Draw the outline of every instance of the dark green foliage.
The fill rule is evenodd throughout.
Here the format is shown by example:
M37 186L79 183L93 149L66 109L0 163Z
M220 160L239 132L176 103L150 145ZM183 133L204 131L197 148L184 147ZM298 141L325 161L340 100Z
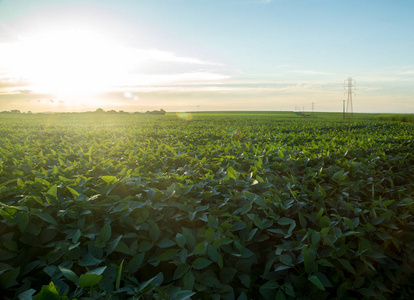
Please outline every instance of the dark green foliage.
M77 115L5 115L0 122L0 285L4 299L70 299L82 297L120 299L319 299L408 299L414 293L414 125L407 123L310 119L292 116L281 119L271 114L201 114L187 122L170 115L115 115L83 114Z

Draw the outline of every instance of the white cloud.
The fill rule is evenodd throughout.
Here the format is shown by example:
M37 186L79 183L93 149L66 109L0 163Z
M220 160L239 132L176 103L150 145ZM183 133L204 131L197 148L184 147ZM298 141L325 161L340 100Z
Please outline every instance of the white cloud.
M414 75L414 70L407 70L402 72L401 71L400 75Z
M129 57L133 60L142 62L143 61L153 61L170 62L174 62L190 64L203 65L219 66L223 66L223 64L212 62L206 61L196 58L189 57L179 56L174 53L166 51L155 49L129 49Z
M157 86L161 85L182 84L192 84L203 83L207 81L219 81L230 78L229 76L217 73L196 71L196 72L185 73L171 74L158 74L154 75L144 74L131 74L119 80L117 86L123 87L146 86Z
M289 72L293 73L307 75L330 75L331 73L319 71L311 70L296 70L292 71Z

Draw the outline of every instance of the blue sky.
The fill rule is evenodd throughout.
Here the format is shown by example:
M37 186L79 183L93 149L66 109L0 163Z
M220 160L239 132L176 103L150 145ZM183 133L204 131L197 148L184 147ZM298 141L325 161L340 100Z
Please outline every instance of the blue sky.
M0 55L9 59L0 61L0 111L14 109L37 111L73 111L92 110L99 108L132 111L142 111L162 108L172 111L210 110L280 110L311 109L313 103L316 111L341 111L344 94L344 80L351 76L356 80L356 94L353 100L354 112L403 112L414 113L414 51L414 1L404 0L393 1L375 0L344 1L328 0L204 0L124 1L102 0L98 1L0 0Z

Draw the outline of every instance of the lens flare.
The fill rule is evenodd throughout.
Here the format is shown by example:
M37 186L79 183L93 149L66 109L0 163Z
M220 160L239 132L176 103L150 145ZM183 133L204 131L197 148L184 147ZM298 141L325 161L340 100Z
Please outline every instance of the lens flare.
M133 99L131 100L137 101L139 100L139 96L133 93L129 92L124 92L124 97L128 99Z
M242 137L243 136L241 131L237 129L232 128L228 128L226 131L226 135L230 138L232 138L236 140L240 140Z
M191 113L183 112L178 112L177 115L177 117L183 120L188 121L192 120L193 117Z

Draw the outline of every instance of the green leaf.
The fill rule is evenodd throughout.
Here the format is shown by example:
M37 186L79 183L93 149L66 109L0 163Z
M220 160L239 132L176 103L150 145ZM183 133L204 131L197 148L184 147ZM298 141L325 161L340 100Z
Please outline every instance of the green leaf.
M331 223L331 221L328 216L324 216L320 218L319 222L321 227L329 227Z
M318 220L322 217L324 210L324 209L325 208L321 207L318 212L316 216L317 221Z
M112 231L111 232L111 227L110 223L105 223L105 224L100 231L99 236L100 238L103 242L107 242L111 237Z
M221 254L222 253L217 252L217 264L221 270L222 269L223 269L224 264L223 257Z
M183 284L185 289L189 290L193 290L195 281L195 277L192 271L190 270L184 275L183 280Z
M88 253L84 255L83 255L80 261L78 262L80 266L94 266L99 264L103 261L100 259L98 259L92 256L92 254Z
M380 224L381 223L385 220L385 217L376 217L372 219L371 224L375 226Z
M67 188L75 198L78 198L80 196L78 192L75 190L69 187L67 187Z
M165 195L166 195L168 199L174 196L175 196L176 193L178 188L176 185L177 184L173 184L166 190Z
M287 255L288 254L284 254L280 256L279 257L279 261L288 266L294 267L294 266L291 256Z
M34 293L36 293L36 290L34 289L30 289L18 295L18 299L21 300L32 300L33 298Z
M100 275L89 273L84 273L86 274L82 274L79 278L79 286L82 287L89 287L93 286L97 284L101 281L102 277L102 275Z
M129 261L127 268L127 269L130 273L134 273L138 270L142 263L145 257L145 253L140 253L136 255Z
M207 248L207 253L210 259L214 262L216 262L218 257L219 252L218 251L214 246L210 245L208 245Z
M217 229L219 224L218 219L215 217L211 215L208 215L208 223L209 227L213 229Z
M323 266L328 267L333 267L335 266L326 259L320 259L316 261L318 262L317 263Z
M296 222L292 219L285 217L280 218L277 222L280 225L289 225L293 223L294 223Z
M246 203L242 208L240 212L241 215L244 215L249 212L252 208L252 207L251 203Z
M320 239L321 238L319 233L315 231L313 231L311 235L312 246L313 245L317 245L319 243Z
M205 242L201 242L194 248L193 253L196 255L202 255L206 254L207 248L205 244L203 243Z
M141 252L146 252L151 249L154 245L152 242L145 240L144 240L140 242L138 246L138 251Z
M110 242L107 247L106 246L107 255L111 254L117 247L123 237L123 235L121 235L119 236Z
M13 286L18 284L18 282L16 280L20 272L20 267L16 268L14 268L0 275L0 287L3 289L7 289Z
M345 171L341 170L337 172L332 175L332 179L335 181L339 182L340 183L344 181L347 176L348 172L343 172Z
M183 290L178 292L177 292L172 299L173 300L185 300L189 299L197 293L190 290Z
M190 270L191 267L187 264L183 263L185 264L180 264L175 271L173 276L173 280L175 280L179 279Z
M227 173L226 171L228 178L232 179L237 180L237 173L231 166L227 168Z
M79 279L77 275L72 271L69 269L65 268L61 266L58 266L59 270L61 271L65 278L69 279L71 281L76 284L78 283Z
M77 230L73 236L72 241L72 242L76 244L81 236L81 232L78 228Z
M259 291L263 298L266 299L273 299L275 296L275 291L273 291L277 289L281 286L275 281L267 281L266 283L261 286L260 285Z
M177 256L179 249L169 249L167 250L161 254L158 258L159 261L167 261L171 260Z
M20 231L23 233L26 229L29 223L29 214L26 212L19 212L16 216L17 223Z
M221 282L227 283L226 284L231 282L231 281L234 277L236 275L237 271L235 268L227 267L225 268L223 268L220 272L220 278Z
M281 287L281 288L285 294L289 295L287 296L295 297L295 294L294 289L292 285L293 284L288 283L284 283Z
M177 233L175 238L177 245L181 248L183 248L185 246L186 240L185 236L183 234L179 233Z
M116 278L115 289L118 290L120 289L120 285L122 273L123 266L124 260L122 260L118 268Z
M107 266L101 266L103 267L99 267L93 270L88 272L89 273L98 275L102 275L103 273L107 268Z
M50 202L49 199L57 199L57 185L53 185L47 192L46 194L46 198L47 202L51 203Z
M112 183L116 183L118 181L117 177L113 176L102 176L101 179L107 183L109 184Z
M51 281L49 285L43 285L41 291L32 299L35 300L63 300L61 296L59 294L59 288L52 283ZM68 299L66 296L64 299Z
M246 241L251 241L255 235L258 230L258 228L255 228L251 230L248 235L246 239Z
M277 272L282 271L288 269L292 268L290 267L292 266L282 265L278 265L280 266L276 267L274 271Z
M6 211L3 208L2 210L1 208L0 213L4 218L5 219L11 224L14 223L14 217Z
M166 248L176 245L176 242L172 241L174 240L168 239L162 239L158 244L159 247L162 248Z
M163 278L163 274L162 273L158 273L157 275L148 280L141 284L138 288L140 291L145 293L147 287L150 287L151 283L152 284L156 285L158 281L159 284L162 283ZM148 292L152 289L150 289L146 291L148 291Z
M322 273L318 272L314 274L314 275L318 277L318 278L325 288L328 287L333 287L332 283L330 281L326 275Z
M309 249L306 245L303 249L302 247L302 253L304 256L304 260L305 270L307 274L311 274L318 271L318 266L316 262L316 254L315 250L311 249Z
M186 244L189 248L190 250L194 249L194 248L197 244L197 239L196 241L194 230L183 227L182 230L184 237L185 235L186 240Z
M210 265L212 262L211 260L204 258L198 258L193 262L192 267L195 269L203 269Z
M258 197L259 197L259 196L255 194L248 191L243 191L244 196L248 199L248 200L253 201Z
M276 294L275 300L286 300L286 297L282 290L278 290Z
M133 253L129 247L125 242L121 241L119 241L119 242L114 250L114 252L117 252L122 253L128 255L132 255Z
M151 222L151 227L149 231L149 235L153 242L157 242L159 239L161 232L159 227L158 224L152 221Z
M45 213L37 213L36 215L43 220L54 225L57 225L57 223L53 217L49 214Z
M215 233L213 229L209 228L206 231L205 235L206 239L206 240L208 243L212 243L214 241L215 237Z
M325 289L323 285L317 276L313 275L308 277L309 281L313 283L318 289L325 291Z
M356 271L355 270L348 260L342 259L338 259L339 261L344 267L346 269L353 274L356 275Z

